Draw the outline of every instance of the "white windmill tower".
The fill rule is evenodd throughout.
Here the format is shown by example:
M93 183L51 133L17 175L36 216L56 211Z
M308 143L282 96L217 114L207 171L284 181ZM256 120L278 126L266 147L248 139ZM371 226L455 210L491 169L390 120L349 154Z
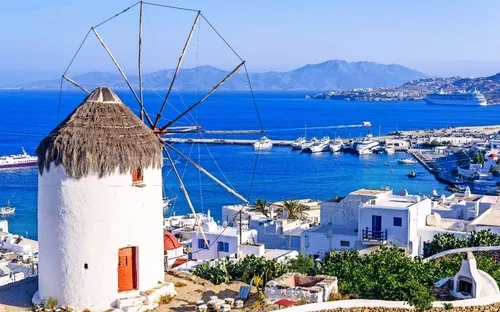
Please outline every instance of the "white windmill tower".
M176 123L204 101L223 84L245 66L245 62L231 49L242 61L200 99L163 125L160 124L187 48L200 18L204 19L216 34L220 35L199 11L177 8L140 1L97 26L91 27L80 47L84 44L90 33L94 34L115 65L140 107L140 118L136 117L108 87L99 87L90 93L89 86L82 85L68 77L66 69L61 79L61 89L64 79L89 94L82 104L44 139L37 150L39 162L38 226L39 230L39 289L34 298L34 303L54 296L60 304L81 308L108 309L122 291L147 289L163 279L163 234L162 175L161 170L164 154L176 176L190 208L196 219L196 213L180 174L170 153L174 152L236 197L247 203L246 199L170 144L166 143L162 138L173 133L196 132L201 130L198 125L187 127L175 127ZM144 106L141 68L142 12L145 5L191 11L197 14L181 53L170 84L155 119L148 115ZM135 6L140 6L138 52L138 85L134 88L96 29ZM209 246L202 228L197 220L198 229ZM80 50L79 48L68 69Z

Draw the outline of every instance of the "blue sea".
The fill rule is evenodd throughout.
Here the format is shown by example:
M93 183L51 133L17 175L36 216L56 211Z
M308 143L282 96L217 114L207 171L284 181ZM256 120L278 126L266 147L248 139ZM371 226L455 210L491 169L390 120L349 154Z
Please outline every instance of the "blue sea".
M360 102L317 100L306 100L304 96L315 92L256 92L255 97L259 115L249 92L217 92L179 122L178 126L198 124L205 130L247 130L260 129L261 123L270 139L294 139L305 134L303 126L307 125L307 137L362 137L370 132L374 135L396 130L423 129L456 126L487 125L499 124L500 107L461 107L431 106L418 102ZM373 188L390 187L396 192L405 189L414 194L429 194L433 189L443 193L445 185L436 181L432 175L419 165L410 167L396 164L396 159L407 156L397 153L393 155L370 155L361 157L348 154L336 154L324 153L312 155L291 151L289 147L274 147L269 151L255 152L252 146L228 145L180 144L176 146L221 180L231 186L251 201L259 198L271 201L304 198L324 200L336 196L341 196L360 188ZM59 106L59 91L0 91L0 155L18 153L23 146L29 154L33 154L41 139L74 109L83 99L85 94L78 91L63 91ZM11 232L37 239L37 168L0 171L0 205L6 204L8 200L16 207L15 215L8 217ZM222 205L242 202L172 153L177 160L176 166L183 178L196 210L202 212L209 210L215 218L219 217ZM167 196L177 199L167 214L185 214L189 210L170 167L166 160L163 171ZM189 92L172 95L160 124L164 124L202 96L202 92ZM154 119L162 99L155 92L146 92L144 96L147 110ZM127 105L137 113L138 106L132 96L126 91L117 93ZM373 127L324 128L331 126L359 125L364 121L370 121ZM185 138L222 138L230 136L186 134ZM416 171L417 178L408 180L407 175L410 170ZM235 137L254 139L259 135L240 135ZM389 166L395 168L391 173Z

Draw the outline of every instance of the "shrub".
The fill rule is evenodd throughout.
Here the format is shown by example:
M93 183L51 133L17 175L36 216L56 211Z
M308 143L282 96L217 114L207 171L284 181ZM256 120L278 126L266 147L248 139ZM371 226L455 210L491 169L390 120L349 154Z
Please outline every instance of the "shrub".
M175 287L180 287L178 288L183 287L184 287L188 285L186 282L179 281L174 284Z
M57 308L58 304L58 300L56 298L52 297L48 297L45 303L44 307L47 309L53 310Z
M161 305L159 306L169 304L173 299L175 297L169 294L163 294L165 295L161 295L158 299L158 304Z
M454 307L452 303L443 303L443 308L446 310L452 310Z

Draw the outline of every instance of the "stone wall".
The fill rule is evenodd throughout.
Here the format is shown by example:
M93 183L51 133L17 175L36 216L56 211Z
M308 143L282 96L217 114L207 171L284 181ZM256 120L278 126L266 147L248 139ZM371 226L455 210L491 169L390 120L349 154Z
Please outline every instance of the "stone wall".
M310 276L306 276L299 273L288 273L278 278L267 282L265 286L265 295L270 301L274 301L285 298L298 302L301 301L309 303L327 302L330 294L338 292L337 279L338 278L324 275Z
M405 312L414 311L414 309L404 308L400 308L368 307L357 307L355 308L340 308L324 310L320 310L319 312ZM482 306L466 307L454 307L450 310L446 310L443 308L433 308L430 310L425 311L427 312L442 312L446 311L453 312L472 312L470 311L479 312L500 312L500 303Z

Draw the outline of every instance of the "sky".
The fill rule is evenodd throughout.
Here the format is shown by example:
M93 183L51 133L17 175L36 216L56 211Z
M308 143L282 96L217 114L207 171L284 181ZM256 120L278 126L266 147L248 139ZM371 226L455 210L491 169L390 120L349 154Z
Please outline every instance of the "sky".
M318 63L331 59L341 59L349 61L370 61L387 64L397 63L436 76L483 76L500 72L500 0L379 0L258 0L246 1L224 0L151 0L162 4L199 9L209 21L242 58L246 60L249 71L254 72L291 70L306 64ZM58 77L66 68L89 29L136 2L121 0L34 0L12 1L0 1L0 82L20 82ZM143 67L145 72L175 67L178 57L195 17L196 13L162 8L145 5L143 23ZM137 71L137 46L139 5L96 29L125 71L132 73ZM194 33L184 61L184 67L207 64L230 70L238 64L238 59L203 19ZM91 32L83 47L67 73L77 74L94 70L113 71L113 64Z

